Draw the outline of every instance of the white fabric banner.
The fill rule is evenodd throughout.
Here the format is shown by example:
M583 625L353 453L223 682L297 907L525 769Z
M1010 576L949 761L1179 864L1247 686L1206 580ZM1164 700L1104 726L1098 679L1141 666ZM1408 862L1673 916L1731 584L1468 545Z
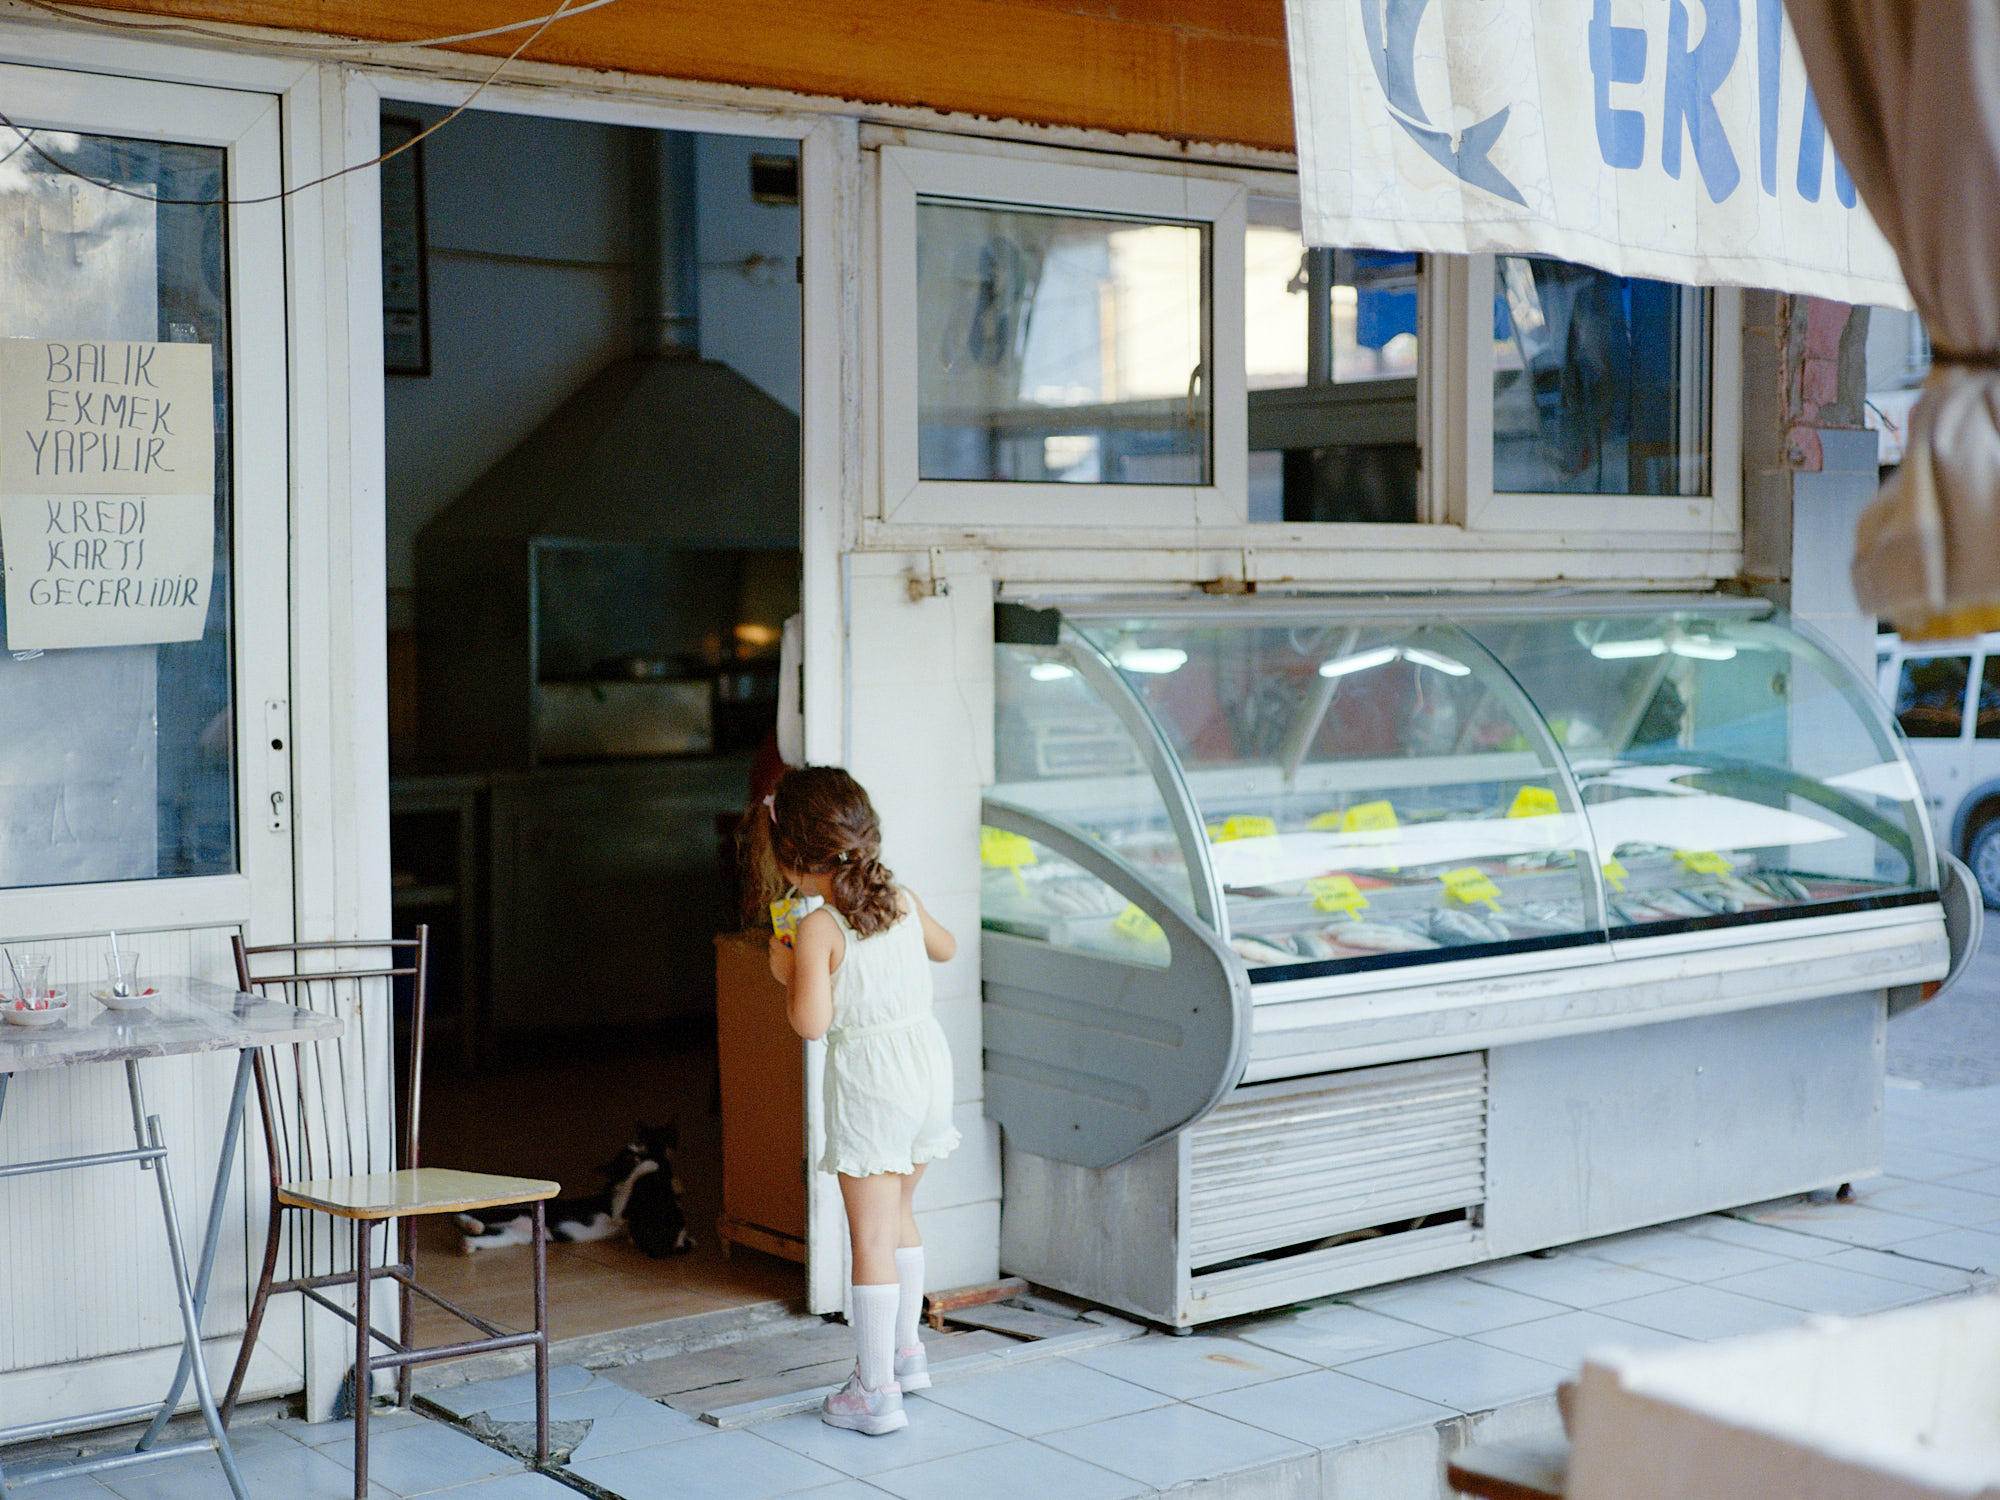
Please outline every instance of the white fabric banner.
M1831 150L1780 0L1286 0L1305 234L1309 245L1444 252L1541 254L1667 282L1765 287L1867 304L1910 306L1896 260Z

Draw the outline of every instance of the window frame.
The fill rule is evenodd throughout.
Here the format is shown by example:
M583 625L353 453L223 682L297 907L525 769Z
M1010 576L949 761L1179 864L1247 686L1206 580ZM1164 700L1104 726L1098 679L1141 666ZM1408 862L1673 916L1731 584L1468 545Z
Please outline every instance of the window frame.
M1559 545L1598 555L1625 548L1723 556L1742 551L1743 291L1726 285L1699 288L1708 300L1709 493L1693 496L1507 493L1494 490L1491 311L1497 258L1423 253L1417 383L1418 505L1415 523L1251 521L1248 490L1248 374L1244 366L1244 241L1248 200L1297 194L1296 173L1258 165L1190 162L885 130L862 134L874 209L864 219L878 274L863 292L874 337L861 359L870 369L870 480L863 527L883 527L882 540L931 527L1012 547L1039 528L1051 547L1063 536L1092 537L1091 546L1136 547L1207 533L1218 543L1303 554L1355 545L1393 549L1410 524L1454 537L1450 551L1487 542L1514 549ZM918 196L1200 223L1208 228L1209 359L1215 368L1211 409L1212 483L1196 486L921 480L919 476L915 209Z
M1210 174L1132 160L1111 167L1020 155L885 144L876 150L879 244L880 521L959 526L1131 527L1236 526L1247 525L1247 407L1242 304L1243 241L1248 184L1234 174ZM1153 485L922 479L918 467L919 387L917 340L916 204L919 197L1196 224L1205 230L1206 361L1210 372L1210 483Z
M286 442L291 403L305 388L287 372L283 335L290 325L285 277L256 274L259 267L290 265L290 236L277 209L251 205L231 209L224 217L231 438L217 465L229 466L228 617L233 859L230 869L201 873L0 887L0 919L17 932L45 934L238 926L288 936L295 897L293 668L290 579L271 570L290 556L295 445ZM237 63L214 69L192 64L181 78L159 77L146 44L135 44L129 74L76 63L56 49L45 58L8 38L0 49L0 80L12 87L11 115L22 128L136 138L220 149L229 193L276 191L289 177L280 95L296 86L297 70Z
M1735 546L1741 536L1742 362L1742 292L1736 287L1695 288L1708 298L1709 493L1695 496L1674 496L1504 492L1494 489L1492 389L1495 371L1491 325L1497 256L1464 257L1442 309L1452 331L1448 358L1455 360L1458 412L1446 420L1447 436L1462 444L1457 485L1448 485L1446 517L1478 533L1540 532L1581 533L1666 533ZM1441 375L1433 364L1427 371L1435 382Z

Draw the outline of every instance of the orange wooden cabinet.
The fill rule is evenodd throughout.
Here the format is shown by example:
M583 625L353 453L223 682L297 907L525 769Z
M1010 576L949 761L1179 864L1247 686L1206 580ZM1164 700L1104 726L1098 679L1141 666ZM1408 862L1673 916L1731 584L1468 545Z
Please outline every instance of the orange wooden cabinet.
M754 932L716 935L717 1036L722 1111L723 1207L718 1229L725 1248L736 1242L803 1263L806 1249L806 1143L802 1044L786 1020L786 993L769 972L765 934Z

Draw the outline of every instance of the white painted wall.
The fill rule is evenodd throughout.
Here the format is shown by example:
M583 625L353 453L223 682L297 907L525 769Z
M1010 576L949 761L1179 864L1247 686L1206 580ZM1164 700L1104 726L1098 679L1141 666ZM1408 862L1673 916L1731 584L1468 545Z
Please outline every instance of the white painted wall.
M983 565L970 554L950 559L950 593L913 602L904 580L920 559L902 553L862 553L850 558L848 609L849 770L868 789L882 819L886 862L959 941L956 958L935 970L935 1006L953 1054L957 1126L965 1139L957 1152L929 1172L916 1200L930 1285L948 1287L990 1280L998 1274L1000 1171L997 1126L984 1117L981 1057L978 827L980 790L992 781L992 590Z
M751 156L797 156L796 143L731 136L704 135L697 137L696 154L700 340L703 356L724 362L794 413L801 411L802 367L801 295L797 267L802 245L798 206L759 204L748 195Z
M611 126L470 111L423 143L429 241L431 375L389 375L385 385L388 589L408 596L413 539L428 521L603 366L631 349L627 247L628 179L623 131ZM443 111L398 104L390 112L435 121Z

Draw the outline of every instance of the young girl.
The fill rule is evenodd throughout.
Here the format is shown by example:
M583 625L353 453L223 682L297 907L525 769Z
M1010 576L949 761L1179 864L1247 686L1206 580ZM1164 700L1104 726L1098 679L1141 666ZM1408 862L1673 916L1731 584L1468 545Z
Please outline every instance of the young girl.
M947 1155L961 1138L951 1122L951 1065L945 1037L933 1014L929 963L951 959L956 942L911 893L895 885L880 858L879 822L865 791L845 770L806 766L786 772L750 820L768 839L770 860L757 862L766 884L775 888L774 874L800 893L824 902L800 921L790 947L775 934L770 942L771 973L788 988L788 1020L801 1038L827 1038L824 1094L826 1152L819 1166L837 1174L850 1228L853 1274L851 1302L858 1366L844 1387L822 1403L823 1421L875 1435L905 1427L902 1392L930 1386L926 1358L917 1333L923 1293L923 1254L911 1202L926 1165Z

